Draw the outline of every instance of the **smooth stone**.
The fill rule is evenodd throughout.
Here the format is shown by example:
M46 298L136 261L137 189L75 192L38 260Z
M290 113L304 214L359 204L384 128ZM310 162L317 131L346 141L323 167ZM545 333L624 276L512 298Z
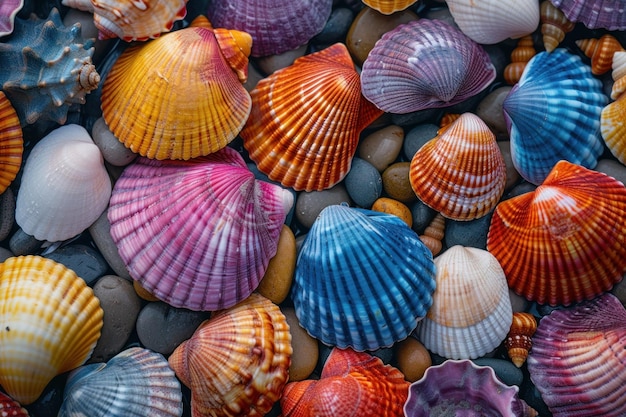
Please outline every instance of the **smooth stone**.
M164 355L168 355L181 343L191 337L197 328L202 322L210 317L210 312L195 311L179 308L175 308L163 302L155 302L149 303L142 308L137 318L136 325L137 334L141 343L147 348Z
M132 282L133 288L135 292L141 299L152 302L153 301L159 301L159 299L147 290L136 280L132 280Z
M423 234L425 230L429 225L436 215L437 211L428 206L420 200L417 200L410 206L412 218L412 229L419 235Z
M439 120L445 111L439 108L428 108L430 109L425 109L414 112L403 114L391 114L391 123L407 128L411 127L418 124L429 123L435 120Z
M283 52L284 53L269 56L256 58L256 62L260 70L266 74L269 75L278 70L292 65L296 59L305 55L308 45L307 43L295 49Z
M357 157L353 157L351 168L344 179L344 183L347 193L355 204L360 207L369 209L376 200L381 196L383 188L382 178L377 168L365 160Z
M11 237L9 241L9 248L14 255L16 256L34 254L39 250L44 242L36 239L32 236L27 234L20 228L18 228Z
M375 201L370 210L394 215L398 217L406 223L410 227L412 227L412 214L410 209L404 204L396 200L389 198L385 197L381 197Z
M372 351L368 351L371 355L379 358L384 364L388 364L392 361L394 356L394 352L393 348L383 347Z
M626 307L626 276L623 276L622 280L618 283L614 285L610 292L619 299L622 304ZM0 256L0 260L2 259Z
M491 62L494 66L496 70L496 79L492 85L493 87L499 81L503 79L503 75L505 67L511 62L510 55L509 51L513 48L503 48L502 44L481 44L483 48L488 55Z
M343 7L339 7L333 9L322 31L312 39L312 43L316 43L330 45L339 42L343 42L354 18L354 13L350 9Z
M538 412L538 416L542 417L545 416L552 416L551 412L545 403L540 393L530 378L525 378L520 388L518 396L527 403L531 407Z
M507 193L503 196L503 200L512 198L526 193L535 191L537 186L531 183L523 181L516 185Z
M106 274L109 268L106 261L97 250L89 246L81 244L72 244L61 247L46 255L45 257L62 264L71 269L90 286L100 277Z
M422 378L427 368L429 368L432 364L432 360L430 354L423 344L420 341L413 337L409 337L393 345L394 346L398 369L404 374L406 380L410 382L414 382Z
M520 386L524 379L522 371L514 365L511 361L503 359L493 358L480 358L472 360L476 365L492 367L496 375L501 381L510 386Z
M510 190L514 186L522 179L519 173L516 169L513 164L510 148L510 141L498 141L497 143L506 166L506 175L505 190Z
M291 363L289 369L289 381L299 381L308 378L315 369L318 361L319 353L319 348L317 340L310 336L303 327L300 326L295 311L292 307L281 307L281 310L285 317L288 323L292 340L291 341L293 352L291 358Z
M403 147L403 153L406 159L410 161L418 150L429 141L436 137L440 126L429 123L425 123L416 126L409 130L404 140Z
M94 242L102 255L115 274L128 280L132 279L124 262L120 256L116 245L111 236L110 229L110 223L107 217L108 208L100 216L89 228L88 230Z
M141 301L135 292L131 283L126 279L113 275L106 275L98 279L93 287L94 294L99 300L104 313L101 335L90 358L89 362L106 362L121 351L132 333L141 307Z
M5 261L7 259L14 256L14 254L9 250L3 247L0 247L0 263Z
M517 294L513 291L509 289L509 296L511 301L512 311L515 312L527 312L529 307L530 302L526 298L521 296Z
M257 292L264 296L276 304L280 304L287 298L292 284L296 262L296 243L294 234L288 226L283 225L280 233L276 255L271 258L264 275L257 288Z
M460 245L468 247L473 247L486 250L487 236L493 211L477 219L469 221L455 221L450 219L446 219L446 228L444 238L444 246L450 248L456 245Z
M299 193L295 207L295 214L296 218L301 225L308 229L310 228L320 213L325 207L336 204L346 204L351 205L352 201L344 185L340 183L326 190L319 191L303 192Z
M0 196L0 241L4 240L9 237L14 225L15 221L15 210L16 202L14 194L11 188L9 186Z
M622 164L618 161L613 159L600 159L594 170L604 173L616 179L626 185L626 166Z
M97 145L100 150L105 161L112 165L121 167L129 165L138 155L122 144L108 127L102 117L99 117L95 122L93 126L91 135L95 144Z
M401 126L391 125L376 131L370 134L361 140L358 147L358 156L362 159L373 165L379 172L383 172L388 166L396 160L401 151L404 139L404 131Z
M480 117L495 134L507 134L508 132L502 106L504 100L512 89L512 86L503 86L494 90L481 100L476 109L476 115Z
M450 12L448 7L432 7L424 13L423 17L430 19L434 19L443 21L454 27L459 28L455 21L451 13Z
M243 84L244 88L250 93L256 86L260 80L264 78L264 75L257 69L252 60L250 60L248 64L248 73L246 81Z
M410 162L398 162L389 166L382 174L383 186L384 191L388 196L405 204L411 203L418 199L410 184L409 174Z

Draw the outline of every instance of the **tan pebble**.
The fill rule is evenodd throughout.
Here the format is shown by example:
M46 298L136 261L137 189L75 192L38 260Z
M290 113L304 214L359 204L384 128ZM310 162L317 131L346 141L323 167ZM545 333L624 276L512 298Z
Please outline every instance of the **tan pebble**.
M296 261L296 243L294 234L288 226L283 225L280 235L276 255L270 260L264 276L261 281L257 289L259 293L269 299L276 304L279 304L285 300L291 287Z
M134 280L133 281L133 287L138 296L144 300L149 301L159 301L159 299L153 295L141 286L138 281Z
M410 184L409 174L410 162L398 162L389 166L382 174L383 184L383 189L388 196L405 204L408 204L418 199Z
M296 381L303 380L310 376L314 369L318 361L319 351L317 340L309 335L304 328L301 327L298 320L294 309L290 307L280 308L285 316L288 324L289 324L292 341L291 341L293 350L289 372L289 381Z
M510 141L498 141L497 144L500 150L505 163L506 169L506 178L505 189L508 190L514 186L521 180L521 176L514 166L513 163L510 148Z
M402 148L404 137L404 131L401 126L391 125L374 132L365 137L359 144L359 157L372 164L379 172L383 172L388 166L396 160Z
M412 227L412 214L409 208L404 204L396 200L390 198L382 197L375 201L371 208L374 211L376 211L395 215L404 221L410 227Z
M422 378L427 368L429 368L432 364L432 360L428 351L420 341L412 337L409 337L395 344L395 352L399 370L405 375L405 379L410 382L414 382Z

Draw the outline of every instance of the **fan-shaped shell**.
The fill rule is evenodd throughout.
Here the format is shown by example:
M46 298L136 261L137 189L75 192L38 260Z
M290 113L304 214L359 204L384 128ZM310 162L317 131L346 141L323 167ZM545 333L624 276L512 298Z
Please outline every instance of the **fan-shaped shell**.
M15 110L4 93L0 90L0 194L6 190L17 175L21 167L23 152L23 136L20 121Z
M512 309L505 275L496 258L485 250L457 245L450 248L435 258L436 276L436 289L433 295L433 304L425 318L419 324L417 330L419 338L427 349L443 357L455 359L474 359L492 351L505 339L512 322Z
M626 126L624 123L626 116L626 95L621 95L617 100L612 102L602 109L601 116L601 134L605 144L611 152L621 163L626 165Z
M165 34L154 40L127 48L114 64L106 78L102 91L102 109L104 119L113 133L126 147L143 156L156 159L188 159L209 154L224 147L237 136L249 115L251 104L250 97L221 51L213 30L203 27L191 26L186 28Z
M342 348L351 347L358 351L373 350L390 345L407 337L425 315L432 302L431 295L435 286L433 256L414 232L398 217L390 214L336 205L324 208L311 228L300 250L292 290L292 297L299 322L311 335L326 344Z
M575 23L566 18L561 10L555 6L548 0L542 0L540 7L541 33L545 49L550 52L557 48L558 46L564 39L566 34L572 31L575 27Z
M83 366L71 372L68 377L64 391L63 400L58 417L88 416L93 417L127 417L131 416L180 417L183 411L181 386L167 360L160 354L141 347L134 347L123 351L112 358L106 363L95 363Z
M602 416L615 417L626 415L626 311L618 299L611 294L605 294L592 300L567 309L557 310L542 318L533 339L533 347L528 358L528 369L532 380L554 417Z
M538 26L540 19L540 8L536 0L445 0L455 22L464 33L476 42L483 44L494 44L510 38L517 38L533 33Z
M106 208L111 194L111 182L105 167L102 154L84 127L70 123L52 131L38 142L33 148L25 164L16 203L16 221L23 231L39 240L60 241L69 239L81 233L97 220Z
M497 144L495 136L486 124L477 116L471 113L464 113L440 134L421 147L412 158L409 175L412 188L421 201L446 217L458 220L472 220L483 216L493 209L502 196L506 181L506 168L504 160Z
M602 91L602 83L594 77L589 68L578 56L571 54L564 49L559 48L550 53L540 52L529 61L520 80L512 89L503 102L503 110L509 126L511 146L511 156L515 167L522 177L534 184L540 184L559 160L564 160L590 168L594 168L603 149L600 133L600 114L608 99Z
M487 248L497 258L505 272L510 287L518 294L542 304L564 305L592 298L608 290L621 279L626 269L626 221L623 214L626 209L626 189L622 183L604 174L564 161L559 161L543 183L533 191L501 202L495 209L488 233Z
M561 10L569 20L576 22L580 22L590 29L603 28L609 30L626 30L626 4L621 0L550 0L553 4Z
M177 347L169 358L169 363L182 383L191 389L191 400L192 416L264 416L279 398L287 381L292 351L290 330L285 317L276 304L255 292L250 297L233 307L219 312L214 316L200 325L191 338Z
M373 9L385 15L389 15L398 11L401 11L406 9L418 1L416 0L363 0L363 3Z
M14 26L14 21L15 17L19 11L23 6L25 0L5 0L0 3L0 37L11 34L13 30Z
M299 58L290 66L277 71L259 82L251 94L253 104L251 114L241 134L251 159L257 164L258 169L271 179L296 190L323 190L331 187L343 179L350 169L352 159L356 151L360 132L383 113L362 97L359 78L345 44L337 43L321 51Z
M383 111L393 113L408 113L424 109L446 107L463 101L475 95L486 88L496 78L496 71L486 51L479 45L453 26L443 21L426 19L420 19L399 26L385 33L376 43L363 64L361 79L363 95Z
M87 360L100 336L103 314L100 304L90 288L70 269L54 261L37 256L10 257L0 264L0 347L0 385L13 398L22 404L30 404L40 396L46 386L55 376L79 367Z
M159 161L140 158L126 168L114 187L108 212L112 236L131 276L144 288L168 304L193 310L213 310L232 306L247 297L258 285L265 272L270 259L276 253L281 227L293 202L291 193L274 184L256 180L239 154L228 146L217 153L187 161Z

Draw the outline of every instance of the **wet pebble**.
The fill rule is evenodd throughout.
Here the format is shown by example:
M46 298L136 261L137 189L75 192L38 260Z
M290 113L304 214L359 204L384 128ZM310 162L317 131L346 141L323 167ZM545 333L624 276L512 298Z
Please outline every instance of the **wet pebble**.
M89 285L91 285L100 277L106 274L108 270L108 265L106 261L97 250L89 246L81 244L71 244L63 246L48 254L45 257L62 264L71 269Z
M16 256L34 254L39 250L44 242L38 240L32 236L27 234L20 228L18 228L11 237L9 241L9 247L12 253Z
M385 197L381 197L375 201L371 208L372 210L385 213L394 215L398 217L406 223L410 227L412 227L412 214L410 209L404 204L396 200L389 198Z
M12 252L9 250L3 247L0 247L0 262L3 262L10 257L14 256Z
M433 108L429 109L420 110L415 112L403 114L391 114L391 123L404 127L410 127L421 124L426 123L430 123L434 120L439 120L443 114L443 110L438 108Z
M363 208L370 208L374 202L381 196L383 187L382 178L378 170L372 164L361 158L353 157L351 168L344 180L345 187L348 194L355 204Z
M111 236L110 229L110 223L107 217L107 210L105 210L95 222L88 229L93 240L101 254L115 273L116 275L129 280L131 279L130 275L124 262L120 256L116 245Z
M289 371L289 381L296 381L303 380L309 377L314 370L318 361L319 353L319 349L317 340L310 336L305 329L300 326L294 309L290 307L282 307L281 310L285 316L290 329L292 347L293 349Z
M426 143L437 136L437 132L439 128L437 125L429 123L424 123L414 127L407 133L403 143L403 153L406 159L410 161L418 150Z
M280 234L276 255L271 258L265 273L257 288L257 292L264 296L276 304L282 303L287 297L292 284L296 261L296 246L295 237L289 226L283 225Z
M290 66L298 58L303 56L306 52L308 45L306 44L295 49L284 52L280 54L257 58L256 62L260 70L267 75L271 74L277 70Z
M476 113L489 127L493 131L495 135L508 135L507 128L503 113L502 104L504 100L512 89L510 86L504 86L494 90L485 97L478 105L476 109Z
M92 128L92 137L94 142L100 150L105 161L114 166L125 166L131 163L138 155L133 152L124 146L114 135L110 130L101 116L100 118L96 120Z
M510 148L510 141L498 141L497 144L500 150L502 156L504 160L506 168L506 177L505 190L509 190L521 180L521 176L514 166L513 163Z
M155 301L159 301L159 299L147 290L136 280L132 280L132 282L133 288L136 294L143 300L151 302Z
M248 66L248 76L245 83L243 84L245 89L250 92L254 89L259 81L264 78L264 75L257 69L252 60L250 60Z
M9 237L15 221L15 205L16 203L14 194L11 188L7 188L0 196L0 241L2 241Z
M529 301L524 297L517 294L511 290L509 290L509 296L511 301L512 311L515 312L524 312L528 311L529 305Z
M345 38L354 17L354 13L349 8L339 7L333 10L322 31L313 38L313 42L328 45L338 42L342 42Z
M446 228L444 238L444 245L449 248L456 245L461 245L467 247L473 247L486 250L487 236L493 212L493 210L486 215L477 219L469 221L457 221L446 219Z
M430 354L421 342L413 337L408 337L394 346L398 369L404 374L406 380L410 382L414 382L420 379L424 374L427 368L432 365L432 360Z
M388 196L405 204L408 204L418 199L411 186L409 178L409 174L410 162L398 162L389 166L382 174L383 186L384 191Z
M499 379L506 384L512 386L514 385L519 387L522 383L524 378L521 369L517 368L512 362L504 359L492 358L479 358L472 361L477 365L491 367Z
M437 211L428 206L420 200L416 200L410 207L412 219L412 228L415 232L422 235L424 231L429 225L436 215Z
M626 185L626 166L622 164L616 160L610 159L599 159L598 163L594 169L597 171L602 172L616 179Z
M345 203L351 205L352 201L344 185L340 183L328 189L320 191L302 192L298 195L295 207L295 216L299 223L306 228L310 228L317 217L322 210L329 205Z
M358 156L373 165L379 172L383 172L388 166L396 160L402 148L404 137L404 131L402 127L394 125L390 125L368 135L360 141L358 149Z

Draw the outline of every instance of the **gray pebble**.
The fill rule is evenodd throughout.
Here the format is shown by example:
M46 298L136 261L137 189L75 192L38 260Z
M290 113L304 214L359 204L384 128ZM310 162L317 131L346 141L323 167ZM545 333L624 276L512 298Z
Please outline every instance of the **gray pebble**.
M472 361L477 365L491 367L494 371L497 377L504 383L510 386L520 386L523 382L523 372L510 361L504 359L492 358L479 358Z
M13 192L11 188L7 188L0 196L0 241L4 240L9 237L15 221L15 197Z
M422 234L436 215L437 211L424 204L421 200L418 200L410 206L412 217L412 229L418 234Z
M108 270L108 264L98 251L88 246L81 244L70 244L57 249L53 252L45 255L46 258L50 259L62 264L71 269L89 285L92 285L96 279L106 274Z
M3 262L10 257L14 256L14 254L9 250L3 247L0 247L0 263Z
M304 228L310 228L322 210L326 207L331 205L345 203L351 206L352 202L344 184L340 183L328 189L320 191L304 192L299 193L295 206L295 212L296 218Z
M626 276L623 276L622 280L618 283L612 288L611 293L616 296L625 307L626 307Z
M431 121L440 119L443 113L443 109L432 108L421 110L415 112L403 114L391 114L391 122L396 125L403 127L406 127L423 123L431 122Z
M117 247L110 234L110 224L107 217L108 208L101 215L88 229L91 236L94 242L107 263L115 273L117 275L128 280L132 279L123 260L121 258L117 249Z
M312 42L329 45L339 42L343 42L344 41L351 24L354 18L354 14L350 9L340 7L334 9L321 32L313 38Z
M108 127L101 116L94 124L92 128L92 138L100 150L105 161L115 166L125 166L131 163L138 155L133 152L124 146L124 144L118 140Z
M517 294L513 291L509 289L509 295L511 302L513 312L525 312L528 310L530 302L524 297Z
M626 185L626 166L620 163L619 161L611 159L601 159L598 163L594 169L597 171L602 172L616 179Z
M11 237L9 241L9 248L14 255L16 256L34 254L42 247L43 241L38 240L32 236L27 234L19 227Z
M520 175L516 169L513 164L512 158L510 150L510 141L498 141L497 143L506 166L506 177L505 190L509 190L518 183L521 179Z
M496 89L487 95L478 105L476 109L476 115L480 117L489 127L495 134L506 134L508 133L503 111L502 104L512 88L511 86L504 86Z
M345 187L347 192L356 205L369 209L376 200L381 196L383 188L381 173L370 163L360 158L353 158L351 168L344 180Z
M449 248L457 245L461 245L467 247L473 247L486 250L487 236L493 212L493 210L486 215L477 219L469 221L455 221L450 219L446 219L446 226L444 238L444 245Z
M513 187L510 191L503 196L503 200L515 197L529 192L533 192L537 187L537 186L531 183L524 181Z
M543 400L541 393L537 389L530 378L525 378L523 383L520 388L519 397L525 401L528 405L538 412L538 416L542 417L547 416L552 416L551 412Z
M413 128L406 134L403 145L403 153L406 159L410 161L418 150L426 143L437 136L437 132L439 128L436 124L425 123L416 126Z
M296 59L305 55L308 45L306 44L295 49L284 52L280 54L257 58L256 61L260 70L266 74L269 75L278 70L290 66Z
M358 156L371 164L381 173L396 160L401 151L404 139L404 131L400 126L388 125L369 134L360 141L358 147Z

